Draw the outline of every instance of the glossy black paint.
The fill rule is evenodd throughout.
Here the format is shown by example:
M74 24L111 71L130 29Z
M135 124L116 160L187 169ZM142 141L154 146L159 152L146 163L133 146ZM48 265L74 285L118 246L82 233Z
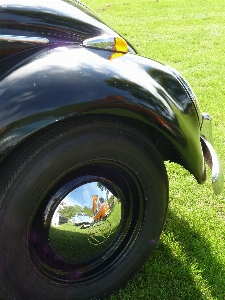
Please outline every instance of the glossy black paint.
M16 1L5 1L6 4L1 7L1 34L8 35L22 35L48 38L50 42L46 45L25 44L18 48L18 43L2 42L1 47L3 51L0 69L3 70L1 76L0 125L0 153L2 157L24 140L26 136L55 122L59 127L61 121L72 117L87 118L91 115L110 115L126 119L128 124L138 122L139 127L147 128L150 140L158 131L164 145L171 144L179 154L176 158L173 154L171 159L179 162L183 160L185 165L194 175L199 182L203 182L205 178L204 163L200 141L200 112L172 72L166 67L151 60L132 54L125 54L115 59L111 59L112 51L89 49L80 45L84 39L104 34L117 35L88 10L78 4L71 5L71 10L66 9L69 4L63 1L59 1L62 5L55 7L49 6L45 8L34 2L26 7L20 0L15 7ZM163 148L159 145L159 151L163 152Z
M115 35L115 32L102 23L99 18L94 12L75 1L57 1L57 3L53 1L23 1L6 1L0 6L1 12L0 26L2 35L8 35L32 37L47 38L51 47L74 44L81 44L84 40L88 38L105 34ZM10 43L0 42L0 60L19 52L37 47L36 43L23 43L19 42L15 43Z

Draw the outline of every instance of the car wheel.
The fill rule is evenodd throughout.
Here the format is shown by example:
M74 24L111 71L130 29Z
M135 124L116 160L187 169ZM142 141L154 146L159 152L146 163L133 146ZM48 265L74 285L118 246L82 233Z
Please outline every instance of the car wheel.
M165 218L168 204L168 179L162 159L152 143L134 128L123 123L103 118L89 122L71 122L51 130L37 134L35 138L29 138L26 144L20 146L2 167L1 175L4 179L0 186L1 195L0 228L1 235L0 248L0 277L2 292L6 299L87 299L100 298L111 293L124 285L144 264L153 250L159 238ZM59 247L63 232L51 225L52 216L61 202L80 189L86 190L86 199L90 199L89 206L91 212L93 193L100 193L99 182L103 193L104 189L115 203L111 204L107 217L95 220L83 229L71 224L73 231L67 233L70 239L70 245L64 240L64 250ZM80 200L77 193L76 205L82 209L86 204Z

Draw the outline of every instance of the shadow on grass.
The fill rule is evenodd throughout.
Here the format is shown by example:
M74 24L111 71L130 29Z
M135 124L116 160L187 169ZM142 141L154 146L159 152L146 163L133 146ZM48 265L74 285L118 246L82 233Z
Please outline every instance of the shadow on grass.
M104 299L122 299L120 300L134 299L153 300L158 299L162 300L187 299L193 300L200 299L225 299L225 271L224 267L213 253L211 245L204 236L199 234L195 227L192 228L188 222L180 218L169 209L166 223L163 232L162 237L153 253L148 261L139 273L126 285L124 289L114 293L111 297ZM89 250L91 254L101 252L101 247L92 247L88 241L88 235L84 234L67 231L62 231L53 227L52 232L55 238L58 253L64 253L69 258L82 258L82 249L86 249L86 256ZM80 247L77 247L77 237L80 241ZM76 237L76 242L72 239Z
M173 226L170 226L169 231L166 227L165 232L166 235L168 231L173 233L180 245L182 245L182 249L186 256L186 261L194 267L195 265L195 270L191 269L198 277L200 274L211 296L217 299L225 299L225 271L224 266L218 260L216 256L213 252L211 245L204 236L200 234L193 228L191 228L188 222L179 218L171 212L169 212L169 222L173 223ZM200 288L197 286L198 290Z
M125 288L113 294L109 299L154 299L172 299L188 299L192 300L199 299L225 299L225 273L224 266L219 263L215 255L213 255L210 244L203 236L196 232L195 228L191 228L188 222L181 219L169 210L162 238L148 261L139 273L127 284ZM173 238L173 245L171 248L166 237ZM177 245L177 249L173 246Z

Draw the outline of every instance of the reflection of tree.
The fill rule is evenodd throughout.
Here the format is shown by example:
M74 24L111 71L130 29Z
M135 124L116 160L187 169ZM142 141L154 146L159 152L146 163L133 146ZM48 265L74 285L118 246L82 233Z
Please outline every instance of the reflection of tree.
M106 200L105 198L106 202L108 199L109 191L102 183L98 182L97 184L98 188L102 191L106 191Z
M173 100L178 108L186 113L188 113L192 107L192 104L184 89L178 79L162 71L155 69L153 70L149 70L148 73L152 78L154 78L157 83L161 86L171 95Z
M105 81L110 85L127 92L131 95L137 100L139 105L151 110L160 115L169 120L173 120L174 116L173 115L173 111L171 110L169 102L167 97L157 85L154 86L149 84L148 88L146 88L136 83L129 80L118 78L111 78Z
M78 205L73 205L75 206L69 206L65 209L60 211L62 217L64 217L70 219L78 213L85 213L87 215L92 216L93 214L92 209L87 207L88 206L82 207Z
M93 213L92 208L90 208L86 206L84 207L78 212L82 212L91 217L92 215L93 217Z
M112 190L110 191L108 188L100 182L98 182L97 185L100 190L101 188L101 191L106 191L106 199L104 199L102 197L98 200L103 199L103 202L105 201L110 205L111 205L116 197L115 192L113 195L114 190L113 192L112 187L108 187ZM109 194L111 191L111 196L109 198Z
M26 18L30 20L29 25L30 30L34 30L39 33L43 34L43 30L45 30L46 34L51 33L48 37L49 41L54 41L60 38L60 41L70 42L80 42L84 39L90 38L95 36L102 35L102 29L87 23L87 22L79 20L78 18L72 18L68 15L58 14L53 12L51 8L49 8L49 11L44 12L44 11L37 9L31 7L30 9L22 10L18 10L8 9L8 12L14 14L18 20L23 20ZM93 19L99 20L96 15L85 10L85 14L89 14ZM20 24L20 28L27 30L27 23L21 22ZM69 3L76 7L78 6L72 1ZM78 8L82 11L82 5ZM73 11L73 7L70 7L72 11ZM43 26L43 19L44 23L45 26ZM63 32L63 35L60 33Z

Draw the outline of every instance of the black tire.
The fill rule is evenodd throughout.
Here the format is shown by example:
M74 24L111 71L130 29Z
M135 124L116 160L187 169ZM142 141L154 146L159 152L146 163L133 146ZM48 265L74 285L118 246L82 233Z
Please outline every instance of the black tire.
M16 299L20 300L29 299L59 300L86 299L100 298L111 293L124 285L144 264L153 250L159 238L165 218L168 204L168 181L166 171L162 159L151 142L133 128L119 122L103 119L92 121L90 125L83 122L78 125L73 121L66 125L46 133L42 133L18 150L14 155L4 166L1 171L5 183L0 185L1 208L0 213L0 231L1 235L0 246L0 271L1 293L8 299ZM121 207L121 213L114 233L101 249L94 248L94 254L88 252L89 246L88 242L82 249L84 258L64 258L54 251L49 240L49 230L52 213L61 200L73 189L86 183L95 181L103 183L120 199ZM77 248L81 247L77 240Z

